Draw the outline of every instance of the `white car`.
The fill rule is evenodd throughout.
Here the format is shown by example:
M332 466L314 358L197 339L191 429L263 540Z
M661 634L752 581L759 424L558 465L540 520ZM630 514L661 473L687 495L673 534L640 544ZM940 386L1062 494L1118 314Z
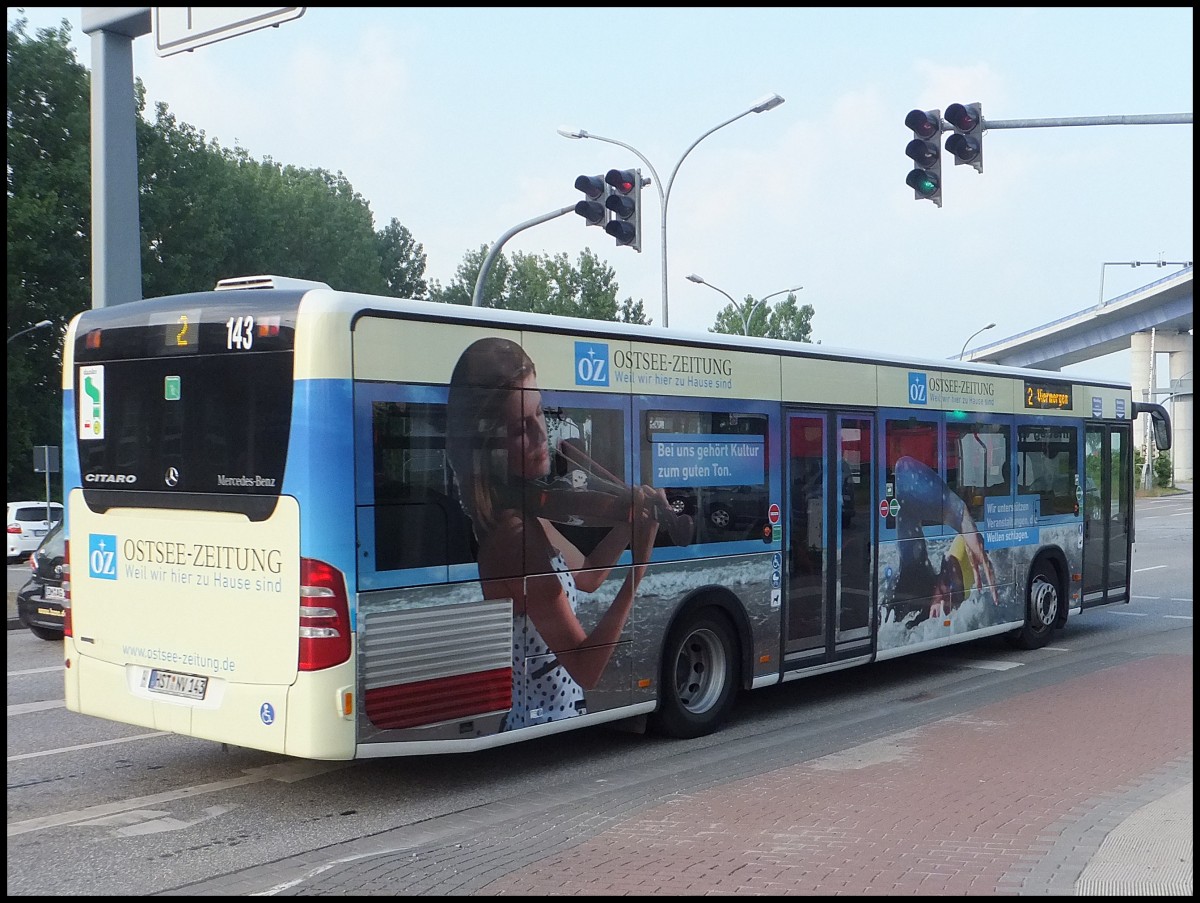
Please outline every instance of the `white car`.
M51 527L63 518L63 509L61 503L40 501L7 502L7 559L9 563L25 559L36 549Z

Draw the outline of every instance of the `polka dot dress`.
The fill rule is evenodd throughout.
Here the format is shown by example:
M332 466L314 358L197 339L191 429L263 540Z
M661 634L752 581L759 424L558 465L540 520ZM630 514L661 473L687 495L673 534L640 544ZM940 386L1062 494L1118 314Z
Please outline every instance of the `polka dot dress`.
M507 719L505 729L509 730L563 719L586 712L583 689L557 661L532 622L523 616L515 626L513 653L513 707ZM550 562L569 601L572 611L577 610L578 590L562 554L556 550Z

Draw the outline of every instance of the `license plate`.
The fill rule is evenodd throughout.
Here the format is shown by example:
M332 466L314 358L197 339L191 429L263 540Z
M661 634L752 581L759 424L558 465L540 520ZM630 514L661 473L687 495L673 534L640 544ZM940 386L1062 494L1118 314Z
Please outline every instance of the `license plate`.
M208 678L154 669L151 669L145 678L144 686L152 692L200 700L204 699Z
M65 601L65 595L62 586L44 586L44 598L49 601Z
M32 530L35 537L44 537L48 531L45 529L36 529Z

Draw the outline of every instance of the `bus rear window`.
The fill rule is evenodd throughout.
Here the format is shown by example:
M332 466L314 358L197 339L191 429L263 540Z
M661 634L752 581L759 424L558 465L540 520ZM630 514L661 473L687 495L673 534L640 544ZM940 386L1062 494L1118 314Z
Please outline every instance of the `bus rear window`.
M76 421L83 488L100 489L277 495L281 492L291 419L293 358L291 350L236 356L207 356L137 359L76 367Z

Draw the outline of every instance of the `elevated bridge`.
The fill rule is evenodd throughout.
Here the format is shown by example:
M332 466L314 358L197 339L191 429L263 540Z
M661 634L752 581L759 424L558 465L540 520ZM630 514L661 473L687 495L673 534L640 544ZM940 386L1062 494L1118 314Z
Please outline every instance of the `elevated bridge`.
M1136 400L1141 389L1141 400L1162 401L1165 394L1173 420L1174 439L1171 453L1176 481L1192 481L1193 268L1190 263L1182 269L1135 290L1035 328L965 352L962 359L1054 371L1126 349L1131 349L1131 382ZM1169 354L1170 393L1157 392L1150 384L1154 354ZM1140 445L1145 442L1145 424L1136 437Z

